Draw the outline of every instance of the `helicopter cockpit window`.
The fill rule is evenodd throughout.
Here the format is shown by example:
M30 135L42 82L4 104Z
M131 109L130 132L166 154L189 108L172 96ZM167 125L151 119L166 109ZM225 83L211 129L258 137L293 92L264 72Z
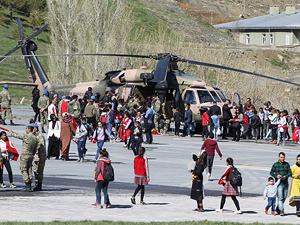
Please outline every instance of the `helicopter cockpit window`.
M224 103L226 99L226 98L221 90L216 90L216 91L222 100Z
M189 102L191 104L196 104L196 99L195 95L193 91L186 91L184 98L185 103L186 102Z
M206 90L198 90L197 93L198 91L198 96L200 101L200 105L202 103L210 102L213 102L214 100L211 96L209 92Z
M219 97L216 93L215 91L210 91L210 92L215 100L217 102L221 102L220 98Z

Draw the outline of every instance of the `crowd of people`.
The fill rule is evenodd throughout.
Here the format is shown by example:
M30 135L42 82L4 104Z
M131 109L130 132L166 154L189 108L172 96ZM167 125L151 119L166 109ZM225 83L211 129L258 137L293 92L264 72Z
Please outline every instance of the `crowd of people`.
M69 160L69 152L71 140L77 144L78 156L78 162L84 162L84 157L87 151L85 143L89 140L97 144L94 161L97 165L95 170L96 198L95 208L106 208L111 206L108 194L108 185L110 181L105 177L104 172L111 163L108 152L103 147L107 140L113 142L117 140L124 142L124 147L133 150L134 157L134 184L138 185L131 199L132 204L136 204L135 196L141 191L141 198L140 203L144 204L145 185L150 181L148 159L144 156L145 150L142 144L153 144L153 133L168 135L171 121L175 121L175 136L179 136L180 125L184 123L183 136L191 136L195 127L192 112L188 103L183 114L178 107L173 115L172 98L167 98L166 103L161 103L157 95L150 97L143 101L139 95L130 95L126 102L114 91L107 91L101 99L99 94L92 94L92 88L89 87L83 98L79 99L77 95L59 97L57 93L44 91L40 98L38 89L34 89L32 107L36 114L26 127L26 134L19 134L9 131L11 136L23 140L20 168L25 185L24 191L32 191L33 171L35 178L35 186L33 190L38 191L42 190L43 172L46 160L52 158L64 160ZM234 141L238 141L242 138L255 140L262 139L270 140L274 144L278 145L282 139L284 146L286 137L289 139L288 128L292 126L292 131L299 126L299 111L295 110L291 118L286 110L279 111L272 107L270 102L266 102L262 108L257 112L249 97L244 105L230 106L230 100L226 100L221 110L215 101L212 107L203 110L202 117L202 135L204 142L198 155L193 155L193 159L196 161L195 168L188 171L193 173L191 196L197 203L196 211L204 211L203 202L204 196L203 179L203 171L207 170L207 180L210 181L215 153L216 151L222 161L222 154L218 146L218 137L221 133L220 115L223 115L223 127L222 138L226 140L231 132ZM288 191L288 178L292 177L293 181L290 193L290 206L296 206L297 216L300 216L300 155L297 156L297 163L291 167L285 160L285 154L280 152L278 161L272 167L263 198L268 198L268 204L265 209L266 214L271 206L272 208L271 214L284 215L284 204ZM231 183L232 171L234 170L233 159L229 157L226 161L227 168L221 177L218 183L224 186L220 206L216 211L222 213L227 196L231 197L237 209L235 213L242 213L239 203L236 198L239 194L238 188ZM6 187L3 181L3 166L6 167L9 177L10 187L15 188L9 159L17 160L19 155L3 130L0 134L0 145L1 151L0 162L1 166L0 181L2 189ZM45 139L42 133L46 133L47 129L48 151L47 153ZM104 193L104 204L101 204L101 189ZM278 199L278 207L275 209L276 195ZM234 107L235 115L230 114ZM41 132L39 132L38 122L41 127ZM7 92L8 86L2 91ZM9 112L6 107L5 112Z

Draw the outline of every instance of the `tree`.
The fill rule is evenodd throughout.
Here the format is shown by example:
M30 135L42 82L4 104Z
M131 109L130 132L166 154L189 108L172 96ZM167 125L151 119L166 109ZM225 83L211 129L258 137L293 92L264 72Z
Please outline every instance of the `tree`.
M40 28L43 24L44 26L45 20L45 18L44 13L41 12L37 10L34 10L30 15L27 22L26 20L25 23L26 24L31 27L35 30L39 30L37 29ZM37 40L37 37L36 38Z

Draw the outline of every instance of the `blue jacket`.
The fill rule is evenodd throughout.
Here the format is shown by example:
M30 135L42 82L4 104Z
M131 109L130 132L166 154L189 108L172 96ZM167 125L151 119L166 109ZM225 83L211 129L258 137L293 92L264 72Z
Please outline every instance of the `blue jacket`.
M191 123L192 121L192 116L189 110L188 110L186 111L185 112L185 123Z

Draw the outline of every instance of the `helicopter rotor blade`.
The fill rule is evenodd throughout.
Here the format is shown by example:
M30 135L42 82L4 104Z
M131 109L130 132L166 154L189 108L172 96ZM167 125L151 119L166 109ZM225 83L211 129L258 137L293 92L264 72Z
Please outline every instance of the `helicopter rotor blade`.
M18 45L17 46L6 54L2 57L0 59L0 64L6 57L7 56L8 56L21 47Z
M191 64L197 65L210 67L222 69L228 70L236 72L244 73L256 76L261 77L268 79L269 79L286 83L298 86L300 86L300 84L299 84L285 80L264 75L248 71L237 69L229 67L213 64L196 61L184 59L183 62L187 62Z
M41 33L48 28L48 24L45 25L33 34L29 37L26 39L30 40L35 37L39 35Z
M31 65L30 60L29 62L29 57L28 56L24 56L24 58L27 69L30 69ZM28 55L28 54L27 50L25 46L23 46L22 45L21 50L23 54L24 55Z
M167 59L159 60L157 64L156 69L154 76L154 79L150 80L152 82L162 82L166 80L167 73L168 69L168 67L170 60L169 58L165 58Z
M23 40L24 38L23 32L23 28L22 23L20 18L17 18L17 22L20 38L20 40Z

